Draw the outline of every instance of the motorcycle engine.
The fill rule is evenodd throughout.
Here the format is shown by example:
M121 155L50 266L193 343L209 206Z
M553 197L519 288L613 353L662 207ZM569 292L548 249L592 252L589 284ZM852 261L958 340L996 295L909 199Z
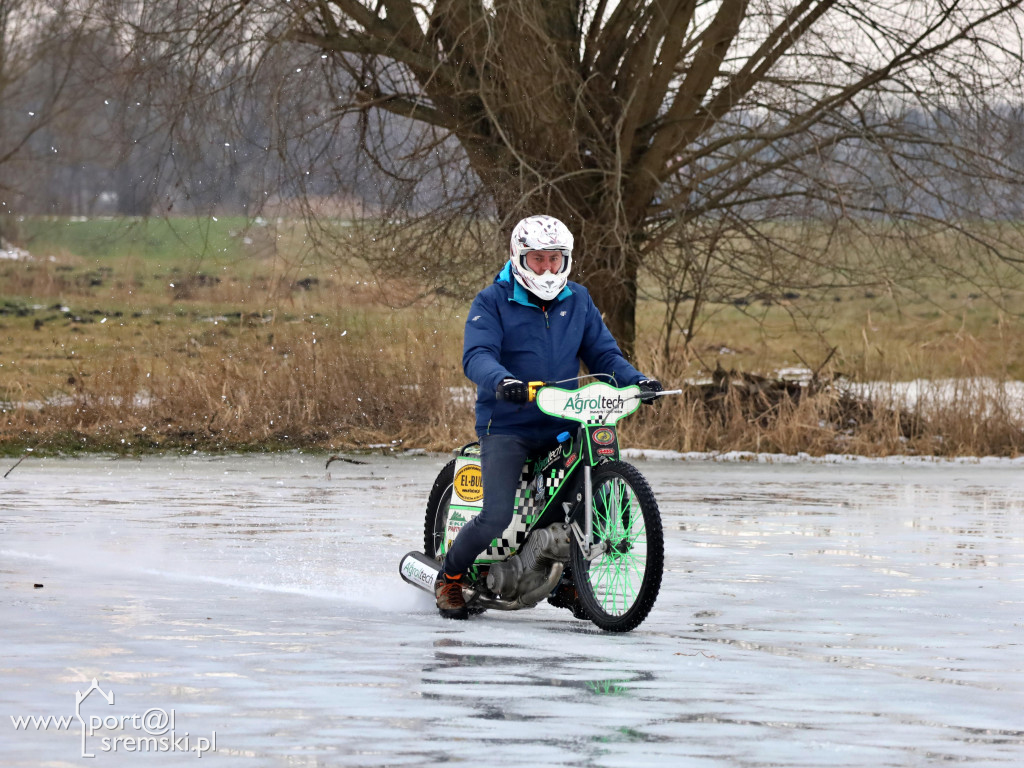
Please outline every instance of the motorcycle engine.
M550 592L552 580L556 567L559 577L570 554L570 538L568 529L562 524L556 523L547 527L533 531L523 548L506 561L492 564L486 579L487 587L503 600L517 600L525 605L535 605Z

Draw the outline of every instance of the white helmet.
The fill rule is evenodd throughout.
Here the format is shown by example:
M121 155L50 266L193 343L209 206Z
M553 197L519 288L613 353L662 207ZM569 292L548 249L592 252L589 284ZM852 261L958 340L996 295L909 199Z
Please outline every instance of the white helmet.
M550 301L557 297L566 285L571 267L571 258L574 241L573 236L564 223L553 217L545 215L538 215L524 218L513 228L510 245L510 259L511 271L516 281L523 287L544 301ZM561 267L557 273L547 272L540 276L527 265L526 254L538 250L561 251L563 257Z

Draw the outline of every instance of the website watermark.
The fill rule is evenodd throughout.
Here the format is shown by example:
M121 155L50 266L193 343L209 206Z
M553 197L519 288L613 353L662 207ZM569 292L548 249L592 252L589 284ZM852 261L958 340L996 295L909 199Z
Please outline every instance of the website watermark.
M15 731L71 731L78 728L80 732L81 758L95 758L99 753L149 753L170 752L193 753L199 758L217 749L217 731L211 731L209 736L198 736L188 732L180 733L176 728L175 709L149 708L140 713L118 714L103 711L103 701L108 706L115 706L114 690L103 691L94 677L86 691L75 691L75 707L73 715L10 715ZM88 704L88 712L86 703L93 694L97 694Z

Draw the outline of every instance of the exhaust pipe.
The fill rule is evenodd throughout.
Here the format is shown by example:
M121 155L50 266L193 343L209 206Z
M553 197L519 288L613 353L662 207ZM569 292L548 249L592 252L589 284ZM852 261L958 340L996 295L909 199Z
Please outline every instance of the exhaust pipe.
M435 590L435 584L440 571L440 563L419 552L413 551L406 554L400 562L399 570L402 578L407 582L433 595Z

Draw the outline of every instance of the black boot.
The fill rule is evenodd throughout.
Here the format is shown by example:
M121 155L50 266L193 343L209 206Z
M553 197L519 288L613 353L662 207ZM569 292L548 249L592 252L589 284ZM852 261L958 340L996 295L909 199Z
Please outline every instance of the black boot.
M589 619L583 608L577 589L571 579L563 578L552 593L547 599L548 603L558 608L564 608L570 610L574 617L580 619Z

